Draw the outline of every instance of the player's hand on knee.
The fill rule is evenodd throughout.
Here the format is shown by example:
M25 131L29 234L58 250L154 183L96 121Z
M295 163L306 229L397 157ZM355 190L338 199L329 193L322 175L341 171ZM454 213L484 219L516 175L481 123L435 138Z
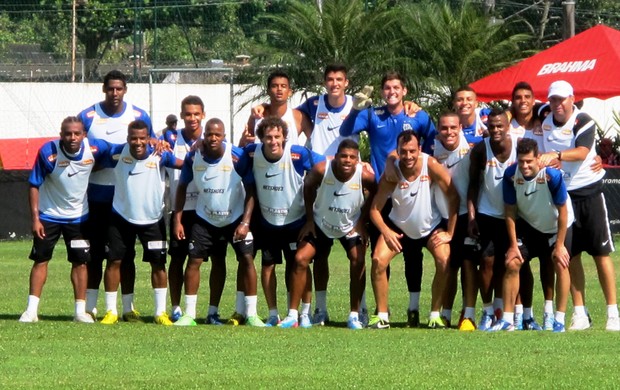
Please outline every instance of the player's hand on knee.
M305 238L309 236L316 238L316 234L314 221L312 220L307 220L300 230L298 237L298 241L302 241Z
M402 246L400 242L400 240L403 236L403 234L398 234L392 230L388 230L388 231L382 233L383 236L386 243L386 244L391 251L400 253L402 250Z
M507 265L512 261L518 261L520 265L521 264L525 261L524 260L518 247L510 247L506 253L505 262Z
M557 263L560 267L564 268L568 268L570 261L570 256L565 246L563 245L556 245L552 253L552 257L553 261Z
M447 244L451 241L452 237L449 233L440 229L438 229L433 232L431 236L431 244L433 248L436 248L442 245Z

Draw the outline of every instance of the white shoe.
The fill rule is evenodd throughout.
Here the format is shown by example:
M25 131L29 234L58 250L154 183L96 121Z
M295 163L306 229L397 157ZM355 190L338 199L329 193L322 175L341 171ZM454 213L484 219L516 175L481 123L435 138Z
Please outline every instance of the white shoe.
M618 317L609 317L607 321L606 328L606 330L611 331L620 331L620 318Z
M79 323L95 323L94 319L93 318L90 314L86 313L79 313L74 316L73 321Z
M589 319L587 315L573 315L569 329L570 330L585 330L590 328L590 323Z
M24 323L33 323L38 322L38 317L36 313L34 314L31 313L27 311L25 311L21 316L19 320L19 322Z

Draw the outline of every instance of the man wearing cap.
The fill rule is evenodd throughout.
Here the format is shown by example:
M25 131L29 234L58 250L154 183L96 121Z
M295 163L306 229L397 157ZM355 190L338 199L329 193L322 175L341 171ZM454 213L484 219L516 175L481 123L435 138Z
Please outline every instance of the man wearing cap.
M549 88L548 97L552 113L542 121L544 153L541 157L543 165L561 164L564 174L564 178L571 198L575 216L570 270L574 308L571 330L582 330L591 327L585 308L585 279L580 257L581 252L585 251L594 257L600 281L607 304L607 330L620 331L620 322L616 300L616 285L614 267L609 255L614 249L602 187L603 171L593 172L590 167L595 161L595 140L596 126L591 117L574 106L574 95L573 88L568 82L560 80L552 83Z

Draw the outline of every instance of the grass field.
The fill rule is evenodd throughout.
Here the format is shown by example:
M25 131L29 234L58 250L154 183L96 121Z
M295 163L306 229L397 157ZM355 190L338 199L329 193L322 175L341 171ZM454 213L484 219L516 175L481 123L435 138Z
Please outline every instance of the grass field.
M33 324L20 324L17 320L26 306L30 262L27 258L31 242L2 242L0 248L0 387L5 388L316 388L483 388L619 388L620 334L604 331L606 311L593 263L589 258L585 260L589 306L594 322L594 330L561 334L546 332L519 332L492 334L481 332L463 333L453 330L405 329L407 296L400 258L394 261L391 286L392 329L351 331L345 325L348 309L348 266L344 254L337 244L331 258L331 275L328 303L334 326L308 329L262 329L229 326L163 327L152 324L121 324L112 326L77 324L72 322L73 306L68 265L62 245L58 245L39 307L40 322ZM138 263L138 279L136 285L136 306L143 314L152 315L153 305L147 265ZM224 318L234 310L234 260L228 259L229 275L221 307ZM423 286L421 314L429 314L431 262L427 260ZM204 265L198 308L201 317L207 312L207 280L209 265ZM535 296L535 314L542 320L542 297L538 290ZM259 292L259 314L267 315L264 300ZM285 314L283 287L280 291L280 314ZM370 285L368 280L368 307L374 307ZM99 309L103 310L103 299L100 293ZM284 285L279 266L280 287Z

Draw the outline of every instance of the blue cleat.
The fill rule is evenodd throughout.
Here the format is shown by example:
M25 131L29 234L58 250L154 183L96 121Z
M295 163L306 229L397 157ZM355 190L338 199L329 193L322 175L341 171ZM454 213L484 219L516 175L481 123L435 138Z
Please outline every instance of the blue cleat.
M297 328L299 324L298 319L291 316L286 316L278 325L278 327L285 328Z
M312 327L312 322L308 314L302 314L299 319L299 326L306 329Z
M505 331L513 331L515 330L514 326L510 323L502 319L498 321L492 326L487 330L488 332Z
M543 320L543 329L546 331L553 331L555 322L554 315L553 313L544 313Z
M555 333L560 333L565 332L565 325L560 323L559 322L554 320L553 325L553 329L551 330Z
M514 324L515 330L523 330L523 314L521 313L515 313L514 321L516 322Z
M359 330L364 328L364 326L362 322L360 321L358 317L352 317L350 316L347 321L347 327L350 329L355 330Z
M490 315L485 312L482 313L481 319L479 323L478 329L482 331L486 331L491 328L492 324L493 326L494 316Z
M535 320L533 317L523 321L523 326L524 330L542 331L543 329Z

